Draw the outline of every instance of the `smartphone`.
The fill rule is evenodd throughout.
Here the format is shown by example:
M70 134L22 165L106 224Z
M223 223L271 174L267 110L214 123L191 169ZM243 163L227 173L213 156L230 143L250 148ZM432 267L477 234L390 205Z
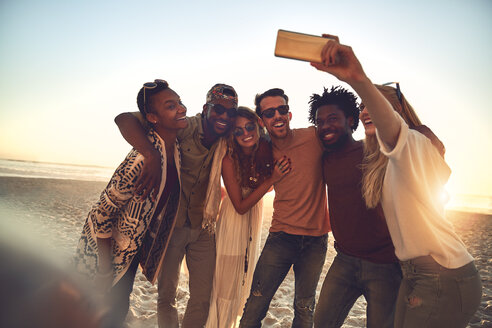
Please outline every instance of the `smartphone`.
M324 37L306 34L279 29L277 36L275 50L275 56L312 62L322 63L321 54L322 50L328 39Z

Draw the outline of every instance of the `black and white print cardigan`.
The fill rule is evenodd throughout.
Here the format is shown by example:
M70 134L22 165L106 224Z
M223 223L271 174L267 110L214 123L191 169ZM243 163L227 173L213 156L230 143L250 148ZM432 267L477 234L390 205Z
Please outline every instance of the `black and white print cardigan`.
M112 248L113 262L113 286L124 275L137 252L141 249L144 238L151 221L166 183L166 155L164 142L155 131L149 130L148 138L161 155L162 175L158 196L154 200L149 196L144 199L134 193L135 189L135 183L141 172L143 165L143 156L133 148L116 170L104 191L102 192L99 200L91 209L84 225L74 259L75 269L91 280L95 278L98 265L98 257L97 238L113 238ZM174 226L179 201L180 189L178 184L177 192L172 192L162 211L164 224L157 243L151 243L156 247L141 258L140 263L144 263L142 269L148 280L154 283L158 274L163 257ZM174 155L179 182L180 162L179 147L176 141ZM153 247L144 247L148 250Z

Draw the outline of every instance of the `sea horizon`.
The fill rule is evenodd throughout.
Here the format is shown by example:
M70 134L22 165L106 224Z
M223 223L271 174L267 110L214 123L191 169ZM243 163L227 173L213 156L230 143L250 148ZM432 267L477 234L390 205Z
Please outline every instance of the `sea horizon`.
M0 176L28 178L39 178L62 179L71 180L94 181L108 181L116 168L107 166L64 163L47 162L24 160L8 159L0 158Z
M65 163L46 162L38 161L0 158L0 176L7 177L32 178L58 179L69 180L76 180L102 182L108 182L116 167L107 166ZM492 215L492 195L466 194L450 194L448 202L445 206L446 210L451 210Z

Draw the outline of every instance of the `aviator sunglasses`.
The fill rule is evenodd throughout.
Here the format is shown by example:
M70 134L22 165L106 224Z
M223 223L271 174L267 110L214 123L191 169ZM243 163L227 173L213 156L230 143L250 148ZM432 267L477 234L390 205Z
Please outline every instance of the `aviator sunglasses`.
M209 106L213 108L217 115L221 115L225 112L226 112L228 117L233 118L237 116L237 108L227 108L219 104L208 104Z
M233 134L235 137L239 137L243 135L245 133L244 130L246 130L246 132L250 132L253 131L256 127L255 123L251 122L250 122L246 124L245 124L244 128L240 127L236 127L233 132Z
M282 105L275 108L270 108L265 110L261 113L261 117L271 118L274 117L276 110L281 115L286 115L289 111L289 106L287 105Z
M146 106L146 90L149 89L149 90L154 89L158 86L158 83L165 84L167 88L168 84L167 81L160 79L155 79L154 82L147 82L143 84L143 107L145 112L147 113Z

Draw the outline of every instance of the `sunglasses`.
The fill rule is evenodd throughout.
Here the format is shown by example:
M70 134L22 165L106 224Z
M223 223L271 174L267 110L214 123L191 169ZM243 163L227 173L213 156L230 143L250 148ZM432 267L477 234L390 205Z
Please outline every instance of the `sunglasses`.
M274 117L276 110L281 115L286 115L289 111L289 106L287 105L282 105L275 108L270 108L265 110L261 113L261 117L271 118Z
M361 103L360 102L359 109L359 115L365 108L365 104Z
M398 99L401 105L402 103L402 94L400 89L400 85L399 82L388 82L381 85L386 86L393 84L397 85L396 86L396 91Z
M209 106L213 108L216 114L220 116L221 115L225 112L226 112L228 117L233 118L237 116L237 108L233 107L234 108L227 108L219 104L208 104Z
M247 132L250 132L256 129L256 124L252 122L248 122L244 127L245 128L240 127L236 127L233 132L233 134L235 137L239 137L243 135L245 133L244 130Z
M143 84L143 107L145 112L147 113L146 106L146 90L149 89L149 90L154 89L158 86L158 83L165 84L166 86L168 85L167 81L160 79L155 79L154 82L147 82Z

